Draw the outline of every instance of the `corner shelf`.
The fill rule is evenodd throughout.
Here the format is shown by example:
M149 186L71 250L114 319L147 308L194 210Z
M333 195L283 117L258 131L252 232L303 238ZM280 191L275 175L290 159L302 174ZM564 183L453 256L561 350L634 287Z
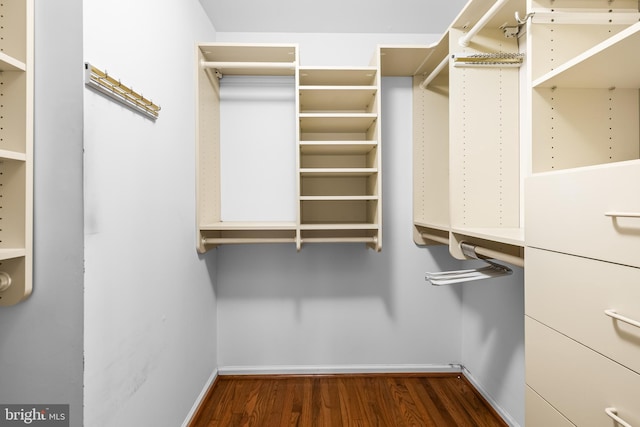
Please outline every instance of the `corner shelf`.
M4 2L0 6L0 95L3 99L0 117L0 207L3 213L0 218L0 270L3 279L0 283L0 306L7 306L16 304L28 297L32 291L33 177L33 0Z

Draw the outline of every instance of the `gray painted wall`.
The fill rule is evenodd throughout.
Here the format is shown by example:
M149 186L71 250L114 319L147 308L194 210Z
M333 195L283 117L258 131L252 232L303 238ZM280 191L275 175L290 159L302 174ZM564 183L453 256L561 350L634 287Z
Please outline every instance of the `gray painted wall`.
M81 426L83 417L82 394L83 382L83 256L82 109L82 0L35 0L35 136L34 265L34 291L30 298L16 306L0 308L0 403L70 404L70 426Z

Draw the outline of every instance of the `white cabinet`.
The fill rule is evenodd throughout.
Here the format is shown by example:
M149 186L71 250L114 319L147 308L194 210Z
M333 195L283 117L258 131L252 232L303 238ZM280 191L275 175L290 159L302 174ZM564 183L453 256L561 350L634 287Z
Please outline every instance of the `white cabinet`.
M304 243L325 242L358 242L380 251L382 242L381 156L380 143L380 74L376 56L375 65L362 67L301 67L298 63L298 49L296 45L207 43L198 46L198 82L197 167L198 171L197 196L198 250L203 252L221 244L248 243L294 243L299 250ZM223 185L219 171L225 160L220 148L220 79L225 75L256 76L291 76L296 94L292 100L296 124L292 130L293 181L291 195L284 195L294 200L295 212L290 220L276 221L262 220L259 205L251 216L255 221L229 221L221 215ZM266 175L277 173L278 164L261 166L262 174L247 171L249 179L265 181ZM244 194L232 194L238 198L252 196ZM252 124L251 117L247 114L247 123ZM278 203L271 199L264 203Z
M8 0L0 3L0 100L0 184L0 306L13 305L27 297L32 292L33 166L33 29L33 0Z
M640 385L640 312L638 308L640 265L638 258L640 247L640 107L640 62L636 54L640 48L640 18L637 1L615 1L542 0L529 2L528 49L531 84L531 152L532 174L525 183L525 230L527 247L525 269L527 420L533 427L549 425L544 418L553 412L539 402L543 400L576 426L614 425L616 417L631 425L640 424L637 390Z

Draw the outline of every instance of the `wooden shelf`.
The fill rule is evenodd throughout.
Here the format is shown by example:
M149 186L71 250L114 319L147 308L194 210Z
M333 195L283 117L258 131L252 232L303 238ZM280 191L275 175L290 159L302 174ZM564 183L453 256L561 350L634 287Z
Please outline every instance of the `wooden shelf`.
M520 228L483 228L478 227L474 228L451 228L451 232L458 234L496 242L520 247L524 247L525 243L524 236L524 229Z
M300 82L301 87L312 85L323 86L368 86L376 84L377 68L372 66L368 67L306 67L302 66L299 68Z
M304 223L300 225L300 230L377 230L381 227L377 224L369 223L339 223Z
M375 122L377 118L377 113L335 113L300 113L300 131L303 133L356 133L365 134Z
M354 176L370 176L377 173L379 171L375 168L304 168L300 170L301 176L323 176L327 177Z
M16 59L0 51L0 71L26 71L26 64L22 61Z
M550 88L554 87L573 88L640 88L640 56L635 53L640 45L640 22L633 25L581 54L533 82L533 87ZM615 67L611 64L620 64Z
M27 157L25 153L12 151L10 150L4 150L0 149L0 161L3 159L19 161L23 162L27 160Z
M201 225L199 228L204 231L213 231L244 230L246 231L251 230L296 230L296 222L240 222L228 221L230 222L222 222L211 224Z
M357 201L378 200L378 196L370 195L351 195L349 196L300 196L300 201Z
M277 75L295 75L297 67L297 46L287 44L248 44L238 43L208 44L204 43L199 45L202 58L200 62L200 67L204 63L211 63L220 64L212 68L223 74L238 75L258 75L262 76Z
M304 155L310 154L329 155L358 155L367 154L377 147L377 141L300 141L300 153Z
M299 92L300 106L300 111L307 113L332 111L333 112L361 112L366 113L370 112L375 106L377 87L373 86L300 86Z
M0 248L0 260L4 260L16 258L21 258L26 256L26 252L25 248Z

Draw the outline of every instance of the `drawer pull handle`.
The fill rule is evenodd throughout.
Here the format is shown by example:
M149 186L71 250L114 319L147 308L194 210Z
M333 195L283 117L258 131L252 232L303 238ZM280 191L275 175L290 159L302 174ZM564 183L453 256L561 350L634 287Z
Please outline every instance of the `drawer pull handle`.
M604 311L604 313L609 316L620 321L627 323L636 327L640 328L640 322L630 318L623 316L619 314L614 310L610 309L608 309Z
M612 212L607 212L606 211L605 216L612 217L619 217L636 218L640 218L640 213L632 212L622 212L610 211Z
M614 408L605 408L605 413L618 424L624 427L633 427L617 415L617 410Z

